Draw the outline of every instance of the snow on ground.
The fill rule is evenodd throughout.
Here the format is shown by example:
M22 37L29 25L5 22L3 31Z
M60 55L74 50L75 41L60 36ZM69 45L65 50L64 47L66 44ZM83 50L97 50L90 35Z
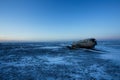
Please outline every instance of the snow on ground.
M25 45L20 47L14 46L11 48L7 46L7 49L3 47L5 49L0 50L0 80L120 80L120 66L113 63L112 60L114 61L114 59L117 64L118 63L120 62L117 59L119 59L119 51L110 49L111 48L98 48L102 51L97 51L86 49L74 50L70 50L63 48L60 47L62 46L55 47L54 45L53 47L49 46L42 46L42 48L40 44L33 45L33 44L29 46L27 45L26 47ZM118 62L116 62L116 60L118 61Z

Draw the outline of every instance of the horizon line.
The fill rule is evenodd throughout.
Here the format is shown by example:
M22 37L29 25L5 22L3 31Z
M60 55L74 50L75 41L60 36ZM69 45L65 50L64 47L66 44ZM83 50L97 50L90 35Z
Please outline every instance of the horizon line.
M57 42L69 41L73 41L84 40L82 39L67 39L63 40L0 40L0 42L56 42L59 41ZM94 38L98 41L108 41L106 40L113 41L120 40L120 38L116 39L98 39ZM86 39L88 38L83 38Z

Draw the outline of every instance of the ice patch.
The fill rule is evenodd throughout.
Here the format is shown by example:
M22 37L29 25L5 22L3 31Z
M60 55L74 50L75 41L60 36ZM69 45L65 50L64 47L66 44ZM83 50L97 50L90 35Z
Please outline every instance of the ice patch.
M103 67L95 64L91 66L90 67L90 71L92 71L90 74L91 76L99 80L106 79L107 80L111 80L111 76L110 76L106 73L105 72Z
M120 52L114 51L116 52L105 53L107 54L103 54L100 56L104 59L108 59L112 60L118 64L120 65L119 61L120 63Z
M1 61L1 63L4 67L4 65L9 66L29 66L40 65L41 62L44 64L45 59L43 58L40 59L34 56L35 57L29 56L23 56L25 57L21 57L20 60L14 61L15 62L11 61L7 62ZM10 55L12 56L8 56L12 58L14 56Z
M47 61L48 60L50 64L65 64L66 63L63 59L63 57L47 57Z
M39 48L46 49L56 49L61 47L57 46L44 46L46 47L41 47Z
M64 58L63 57L59 57L47 56L23 56L25 57L21 57L19 61L9 62L2 62L1 61L2 65L11 66L33 66L43 64L68 64L68 62L64 60ZM12 57L12 56L11 55L11 57Z
M31 57L22 57L19 61L9 62L2 62L2 65L11 66L32 66L33 64L32 65L33 62ZM12 56L11 55L11 57L12 57Z
M104 59L109 59L115 62L120 65L119 61L120 63L120 50L111 48L110 48L105 49L109 52L106 53L101 55L101 58Z
M69 63L65 61L64 57L61 57L57 56L59 57L49 56L44 56L40 57L42 56L37 56L37 58L46 60L46 62L44 63L51 64L65 64Z

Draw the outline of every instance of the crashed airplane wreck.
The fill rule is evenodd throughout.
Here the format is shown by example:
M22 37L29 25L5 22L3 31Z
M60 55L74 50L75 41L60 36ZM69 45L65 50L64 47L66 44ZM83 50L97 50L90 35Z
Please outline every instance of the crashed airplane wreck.
M96 46L94 45L97 45L97 43L96 39L92 38L87 39L81 40L80 40L72 43L69 47L68 45L67 48L72 49L84 48L88 49L92 49Z

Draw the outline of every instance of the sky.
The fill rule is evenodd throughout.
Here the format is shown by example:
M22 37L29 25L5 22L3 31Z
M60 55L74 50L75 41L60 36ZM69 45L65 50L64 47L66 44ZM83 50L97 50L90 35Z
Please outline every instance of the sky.
M71 40L88 38L105 39L120 39L120 0L0 0L0 40L3 41L8 40L37 41L42 41L61 40Z

